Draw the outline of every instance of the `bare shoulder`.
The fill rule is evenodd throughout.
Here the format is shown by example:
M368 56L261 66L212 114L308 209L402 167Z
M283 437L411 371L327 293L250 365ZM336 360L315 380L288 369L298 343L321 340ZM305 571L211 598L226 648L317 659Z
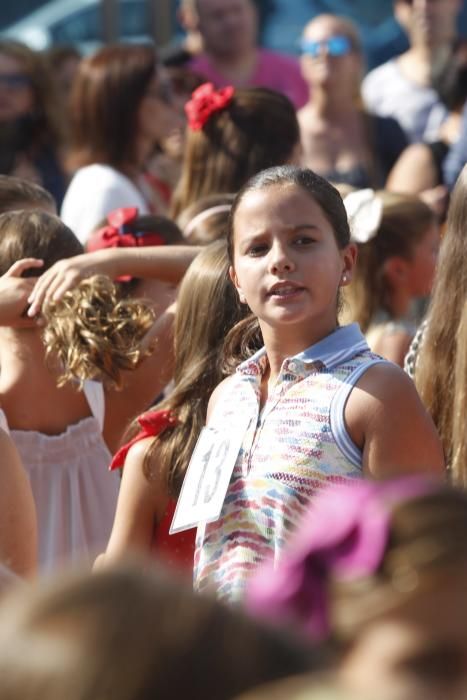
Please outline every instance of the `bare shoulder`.
M206 422L208 422L216 406L223 400L226 395L228 390L234 382L236 378L235 373L226 378L221 382L217 386L214 390L209 400L207 411L207 418Z

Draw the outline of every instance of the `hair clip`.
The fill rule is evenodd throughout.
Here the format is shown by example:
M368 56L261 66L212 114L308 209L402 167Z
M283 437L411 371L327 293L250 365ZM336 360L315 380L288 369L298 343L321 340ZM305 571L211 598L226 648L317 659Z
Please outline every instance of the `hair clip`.
M184 237L188 238L192 235L196 228L198 226L206 220L215 215L221 213L228 213L231 208L231 204L224 203L226 204L221 204L210 207L200 212L193 217L184 228Z
M201 130L208 121L212 114L222 110L229 105L232 100L235 90L233 86L227 86L218 90L215 89L213 83L204 83L193 92L191 99L185 104L185 112L187 116L189 126L193 131Z
M355 191L350 193L344 197L343 202L348 216L352 240L361 244L365 243L375 237L381 223L383 212L383 203L380 197L378 197L373 189L368 188Z

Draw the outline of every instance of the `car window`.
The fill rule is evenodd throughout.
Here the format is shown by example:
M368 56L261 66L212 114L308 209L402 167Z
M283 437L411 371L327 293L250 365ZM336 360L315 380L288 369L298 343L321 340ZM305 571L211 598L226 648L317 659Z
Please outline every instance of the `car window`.
M146 0L124 0L119 3L118 24L119 36L124 37L136 37L148 34L149 24L149 20Z
M94 7L84 8L69 15L61 21L57 21L54 25L50 27L50 32L54 43L61 44L75 43L89 41L96 41L102 39L102 25L100 8L98 4Z

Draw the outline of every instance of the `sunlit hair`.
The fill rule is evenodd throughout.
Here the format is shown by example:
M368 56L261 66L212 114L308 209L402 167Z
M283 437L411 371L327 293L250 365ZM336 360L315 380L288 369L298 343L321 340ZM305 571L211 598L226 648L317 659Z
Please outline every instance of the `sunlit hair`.
M234 194L230 193L218 194L207 195L194 202L181 212L177 220L180 227L187 242L197 245L204 245L212 242L220 238L225 238L227 234L227 229L230 207L234 198Z
M237 194L232 204L227 231L227 247L230 264L234 266L235 228L235 219L237 210L248 193L272 187L286 187L294 186L299 188L320 206L324 215L331 225L336 243L339 249L345 248L350 243L350 230L346 211L341 197L337 189L325 179L308 169L290 165L284 165L270 168L258 173L247 181ZM233 366L233 358L229 358L229 348L243 348L244 360L249 348L256 346L261 335L257 318L251 314L247 318L237 324L231 331L226 339L225 354L225 361L229 366ZM336 302L336 313L340 306L339 293Z
M71 140L70 167L75 168L97 162L104 163L117 168L134 164L137 158L135 141L139 108L150 83L157 74L157 60L154 47L147 45L133 45L124 44L105 46L80 62L73 85L70 100Z
M298 123L294 107L287 97L277 92L264 88L247 88L236 90L233 99L227 107L211 115L204 127L197 131L188 128L181 178L174 194L171 213L175 218L187 207L202 197L216 193L236 193L249 178L265 168L286 163L290 160L300 140Z
M273 630L253 620L240 610L233 610L210 597L195 596L189 585L172 576L161 567L151 569L140 562L131 565L123 564L92 574L87 572L62 574L27 587L18 587L0 607L0 695L3 700L105 700L169 700L182 698L228 700L251 687L277 679L316 669L322 662L322 655L294 639L290 632Z
M0 40L0 53L15 59L20 64L21 68L30 80L34 98L34 132L32 136L32 143L34 148L40 148L46 146L57 148L62 143L66 130L66 126L63 122L63 116L60 111L59 103L53 76L45 58L39 51L34 51L22 43L5 38Z
M120 385L122 370L136 368L142 356L141 341L153 321L152 311L141 302L119 299L113 284L109 279L101 276L83 281L77 288L66 293L61 301L54 302L42 310L47 324L44 331L46 354L60 361L61 383L71 379L98 379L106 383ZM37 276L61 259L68 258L83 252L82 246L74 234L58 217L41 211L10 211L0 215L0 274L4 274L16 260L29 257L43 259L43 267L24 271L24 276Z
M446 232L442 243L431 301L427 315L429 320L415 369L415 382L423 402L431 415L443 442L447 462L451 469L453 481L463 487L467 486L467 434L466 427L467 405L467 166L464 166L453 192L448 213Z
M230 328L247 313L247 309L239 303L237 295L228 275L228 264L225 241L218 241L205 248L194 260L183 279L178 296L174 335L175 353L174 386L169 396L158 407L172 410L178 421L175 427L168 429L155 439L146 456L144 467L145 475L150 479L156 465L165 478L171 494L177 496L191 455L200 432L205 423L208 401L213 390L225 376L222 354L224 340ZM130 437L139 427L135 424L130 431Z
M130 298L121 299L114 283L107 276L95 276L84 280L74 289L67 292L60 300L51 302L43 308L43 315L46 323L43 336L47 359L54 365L58 362L58 367L63 368L58 383L58 387L77 379L81 386L86 379L98 380L107 386L121 388L123 379L122 372L135 369L146 354L141 343L156 318L147 304Z
M385 272L386 260L396 256L410 260L415 246L423 239L430 227L436 224L436 217L432 210L417 196L378 191L375 195L382 200L383 207L381 223L374 237L365 243L359 243L357 260L350 285L345 288L346 314L350 320L358 322L363 332L367 331L377 311L384 310L392 315L390 296L392 289Z
M12 176L0 174L0 213L4 213L11 210L18 210L26 208L31 209L31 208L44 209L51 212L56 210L56 204L53 197L49 192L39 185L31 181Z

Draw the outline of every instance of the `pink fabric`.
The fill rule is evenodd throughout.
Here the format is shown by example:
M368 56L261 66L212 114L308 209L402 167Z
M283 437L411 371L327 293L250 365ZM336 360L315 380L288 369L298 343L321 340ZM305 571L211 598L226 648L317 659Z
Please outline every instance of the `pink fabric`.
M234 87L264 87L273 89L284 94L290 99L297 109L301 108L307 102L309 92L308 87L301 74L298 61L293 57L263 49L258 49L256 66L249 79L240 85ZM207 81L211 82L218 88L225 87L233 82L221 74L213 67L207 55L203 54L189 62L189 69L205 77Z

